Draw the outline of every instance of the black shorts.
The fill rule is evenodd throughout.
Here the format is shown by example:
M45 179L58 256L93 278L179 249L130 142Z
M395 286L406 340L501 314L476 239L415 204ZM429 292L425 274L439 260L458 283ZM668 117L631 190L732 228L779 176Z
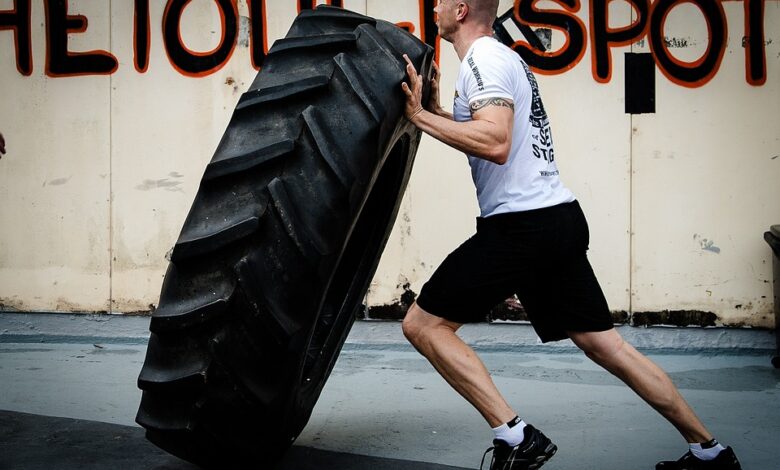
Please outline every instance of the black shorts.
M484 322L492 308L513 295L517 295L542 342L554 341L568 338L566 331L606 331L613 327L610 312L605 298L586 256L589 240L588 225L577 201L548 208L521 212L506 213L477 219L477 232L446 258L423 288L416 302L425 311L445 319L459 323Z

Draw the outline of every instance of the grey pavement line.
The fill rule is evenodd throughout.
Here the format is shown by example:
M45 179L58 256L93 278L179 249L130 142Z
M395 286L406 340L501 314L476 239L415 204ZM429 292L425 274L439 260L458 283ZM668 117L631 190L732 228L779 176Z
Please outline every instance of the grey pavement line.
M8 344L13 343L18 344L22 343L29 344L37 343L64 344L96 344L100 345L105 344L144 345L148 344L149 336L139 337L94 336L80 336L49 334L0 334L0 344Z
M150 316L138 316L98 314L0 313L0 343L131 344L145 345L148 341ZM772 331L746 328L696 327L636 327L620 325L616 329L638 349L656 353L739 354L771 355L776 350L775 335ZM528 322L500 322L489 324L470 324L463 327L460 332L462 338L475 349L492 351L561 352L575 351L576 347L568 340L554 343L542 344ZM411 349L401 331L400 323L393 321L356 321L344 346L349 349Z

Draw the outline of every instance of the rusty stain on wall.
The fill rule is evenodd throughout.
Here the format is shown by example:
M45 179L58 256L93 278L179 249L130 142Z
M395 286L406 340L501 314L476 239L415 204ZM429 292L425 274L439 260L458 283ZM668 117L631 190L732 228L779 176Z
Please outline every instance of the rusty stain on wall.
M667 48L686 48L695 46L698 44L693 38L689 37L685 37L663 36L663 42ZM635 42L640 47L645 47L647 44L647 40L643 38Z
M364 311L363 318L370 319L395 320L403 319L409 309L416 299L417 293L410 289L410 283L407 282L402 285L398 285L397 288L403 290L398 300L388 304L382 305L368 306Z
M743 48L747 48L749 46L750 38L749 36L743 36L742 39L742 46ZM773 40L770 38L763 40L764 47L773 43Z
M535 28L534 32L541 42L545 49L545 50L549 51L552 47L552 28Z
M239 87L236 81L233 77L227 77L225 81L225 85L232 86L232 90L234 95L239 93Z
M46 181L45 180L42 186L57 186L66 184L72 177L73 176L68 177L59 178L55 179Z
M388 304L376 306L364 306L362 314L360 318L364 319L381 320L402 320L409 308L416 298L417 294L410 290L409 283L398 287L403 289L403 293L397 301ZM485 322L493 322L497 321L506 322L522 322L529 321L526 311L516 296L513 296L494 306L485 318ZM626 324L630 323L630 316L628 312L620 310L611 312L613 323L618 324Z
M702 250L707 251L718 254L720 254L721 250L718 246L715 245L713 240L705 238L698 234L694 234L693 239L698 242Z
M82 304L73 303L61 297L56 299L54 307L43 312L50 311L60 313L66 312L70 313L87 314L106 314L107 310L86 309ZM0 312L41 312L42 310L36 308L32 308L28 303L22 300L16 295L11 297L0 297Z
M10 312L27 311L28 309L25 305L25 303L16 296L11 297L0 297L0 312Z
M143 191L147 191L155 189L163 189L167 191L180 192L184 191L179 187L182 183L178 181L172 181L166 178L165 179L153 180L145 179L142 184L136 186L136 189Z
M686 48L691 46L695 46L697 43L689 37L664 37L664 42L667 48Z
M153 314L156 309L156 304L145 304L141 301L137 299L123 299L119 298L112 300L112 312L121 311L123 315L132 315L141 316Z
M693 310L666 310L655 312L634 312L630 323L634 326L668 325L679 326L698 326L702 327L715 326L718 318L716 314L712 312Z
M241 47L249 48L250 44L250 39L251 19L245 16L239 16L239 28L238 45Z
M487 318L488 321L493 321L497 320L502 321L528 321L527 315L522 305L515 295L507 299L493 308Z

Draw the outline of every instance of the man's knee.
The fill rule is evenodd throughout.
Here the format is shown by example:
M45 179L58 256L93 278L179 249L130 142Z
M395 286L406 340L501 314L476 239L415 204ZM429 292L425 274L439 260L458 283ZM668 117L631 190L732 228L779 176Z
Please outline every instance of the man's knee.
M404 318L402 325L402 330L404 335L410 343L414 344L416 342L424 328L419 314L421 310L414 302L408 310Z
M614 329L602 332L572 332L569 335L576 345L585 353L587 357L600 364L611 361L618 356L625 346L625 342L621 335Z
M403 333L409 342L416 346L425 340L432 333L441 328L448 332L454 332L458 330L461 325L444 319L431 314L427 312L414 303L407 312L402 324L402 329Z

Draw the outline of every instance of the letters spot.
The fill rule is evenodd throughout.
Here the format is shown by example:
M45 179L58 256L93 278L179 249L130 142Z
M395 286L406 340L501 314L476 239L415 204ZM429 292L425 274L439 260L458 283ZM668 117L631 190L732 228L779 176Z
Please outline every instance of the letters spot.
M685 87L699 87L710 81L718 71L726 48L726 43L728 36L724 10L720 2L700 0L686 0L698 7L707 23L710 34L708 47L705 55L695 62L686 62L676 59L669 50L664 40L664 25L667 15L672 9L681 3L676 0L657 0L653 5L650 23L650 47L658 64L660 71L671 81Z
M612 70L611 47L630 44L644 35L648 22L649 0L628 0L638 15L632 24L619 28L610 28L609 23L609 0L605 1L592 1L590 8L590 23L592 46L591 55L593 76L596 81L602 83L608 83L611 79Z
M583 57L585 50L586 27L580 18L576 14L580 7L580 0L556 0L563 10L543 10L536 7L537 0L519 2L517 9L512 12L517 15L517 21L522 25L542 25L561 31L568 37L564 47L557 51L546 51L534 34L527 34L521 26L520 30L530 42L518 41L511 46L535 72L545 74L559 74L574 67Z

